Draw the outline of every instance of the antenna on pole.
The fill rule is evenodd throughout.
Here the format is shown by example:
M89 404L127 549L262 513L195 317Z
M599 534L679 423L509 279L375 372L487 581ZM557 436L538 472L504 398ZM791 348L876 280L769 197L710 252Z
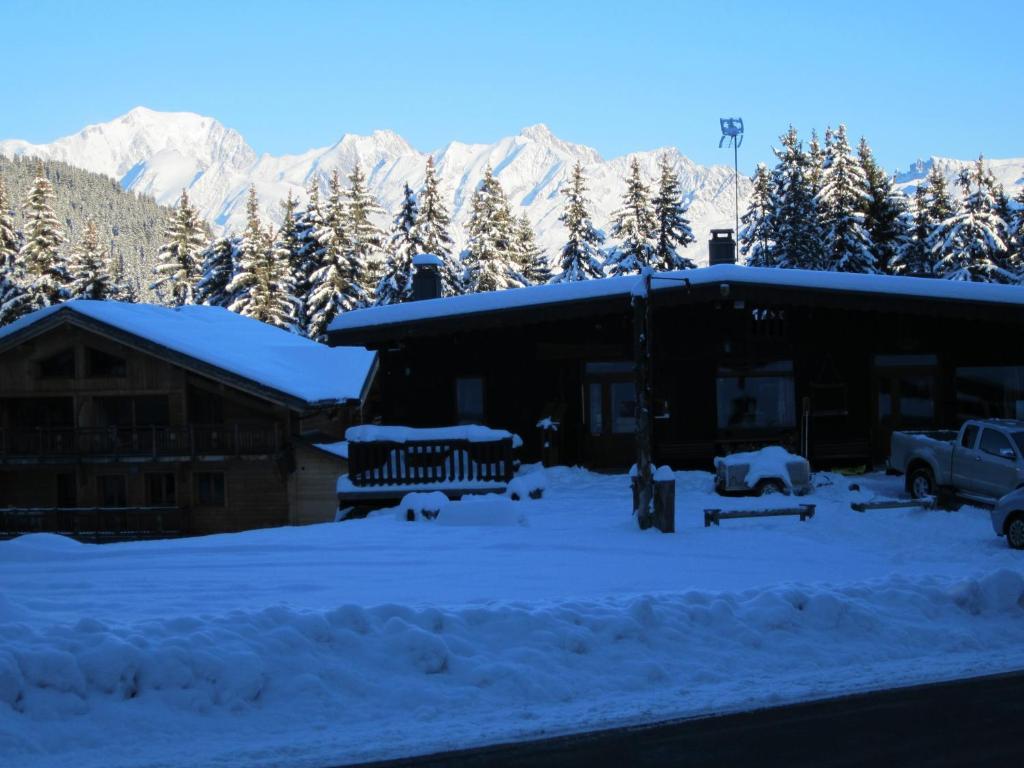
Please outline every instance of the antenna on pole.
M731 146L734 150L735 192L735 238L738 245L739 239L738 185L739 180L738 163L738 148L742 144L744 132L743 118L735 117L728 118L720 118L720 125L722 134L719 144L719 148Z

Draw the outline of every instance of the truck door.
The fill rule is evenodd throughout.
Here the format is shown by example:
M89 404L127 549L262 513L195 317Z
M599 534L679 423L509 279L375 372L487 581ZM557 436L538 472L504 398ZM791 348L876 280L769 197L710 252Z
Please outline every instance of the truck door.
M976 425L972 424L964 427L959 440L953 448L951 474L953 488L960 490L976 493L984 493L978 485L976 466L981 460L976 448L977 440L981 429Z
M986 426L983 430L979 443L979 452L980 460L977 464L978 482L982 493L993 498L999 498L1015 488L1018 481L1017 463L1018 454L1006 434Z

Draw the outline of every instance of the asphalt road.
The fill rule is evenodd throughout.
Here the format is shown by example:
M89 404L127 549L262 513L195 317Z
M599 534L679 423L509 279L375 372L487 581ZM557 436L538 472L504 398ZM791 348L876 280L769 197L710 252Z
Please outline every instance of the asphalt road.
M374 768L490 768L494 766L557 766L563 768L602 766L752 766L772 768L816 768L908 766L989 766L1001 768L1024 768L1024 671L1009 674L888 690L742 713L593 732L573 736L502 745L368 764Z

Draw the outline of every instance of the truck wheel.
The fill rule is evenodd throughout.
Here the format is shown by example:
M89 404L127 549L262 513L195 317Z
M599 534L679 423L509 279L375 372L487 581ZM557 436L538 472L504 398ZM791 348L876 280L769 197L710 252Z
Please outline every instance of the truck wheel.
M1017 512L1009 521L1006 527L1007 544L1014 549L1024 549L1024 515Z
M922 467L914 470L908 479L908 485L912 498L917 499L921 499L933 496L935 492L935 483L933 474L929 468Z
M783 494L787 493L785 487L781 481L777 479L763 479L755 486L755 491L758 496L765 496Z

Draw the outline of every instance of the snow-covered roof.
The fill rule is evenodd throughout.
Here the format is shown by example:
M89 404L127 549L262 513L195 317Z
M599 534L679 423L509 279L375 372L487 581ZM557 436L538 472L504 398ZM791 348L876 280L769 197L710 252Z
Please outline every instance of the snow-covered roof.
M412 264L415 266L434 266L439 267L443 265L443 263L440 257L434 254L426 253L415 254L412 260Z
M310 405L325 405L361 400L376 364L376 354L362 347L329 347L273 326L218 307L191 305L178 308L108 301L74 300L37 310L0 329L0 342L58 313L71 313L156 345Z
M891 295L955 301L1024 305L1024 288L1017 286L962 282L923 278L786 269L757 268L734 265L718 265L685 271L656 273L651 287L656 291L681 287L684 278L692 286L729 283L806 289L812 291ZM339 315L329 327L329 331L346 331L433 319L621 296L627 297L641 279L637 276L625 276L511 289L388 305L352 311Z

